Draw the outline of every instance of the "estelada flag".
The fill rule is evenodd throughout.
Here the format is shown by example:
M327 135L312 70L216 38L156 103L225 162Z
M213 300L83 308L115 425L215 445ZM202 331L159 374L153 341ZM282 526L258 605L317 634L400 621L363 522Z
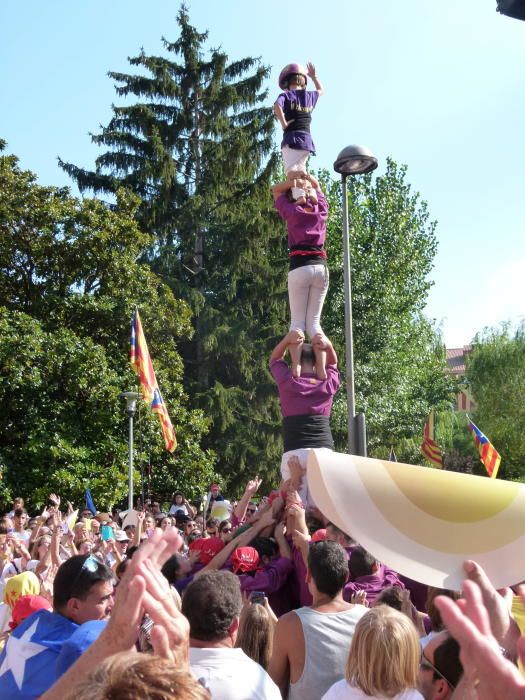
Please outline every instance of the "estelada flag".
M488 439L472 421L467 414L468 426L479 452L480 458L486 469L488 474L491 478L496 478L501 460L501 456Z
M166 449L171 452L175 450L177 443L174 429L159 389L137 308L132 317L130 359L131 365L139 377L144 401L149 405L152 412L157 414L160 421Z
M439 468L443 467L442 453L441 450L435 441L435 420L434 413L432 410L426 421L424 429L423 441L420 448L424 456L432 463Z

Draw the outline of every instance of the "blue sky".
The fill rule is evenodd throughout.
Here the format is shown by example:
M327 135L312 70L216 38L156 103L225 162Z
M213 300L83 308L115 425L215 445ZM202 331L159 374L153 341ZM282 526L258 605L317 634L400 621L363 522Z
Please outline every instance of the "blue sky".
M322 3L305 0L300 3L192 0L189 4L191 21L201 31L209 29L209 47L221 47L232 59L257 55L272 68L269 102L277 95L276 77L284 63L312 60L327 91L314 113L313 132L318 154L310 167L331 167L338 152L349 143L366 144L383 164L388 155L408 166L408 180L428 203L432 219L437 219L439 244L427 314L441 322L448 347L464 345L484 326L525 317L525 259L523 201L525 169L525 23L498 15L495 0L332 0ZM0 47L0 134L25 167L34 171L42 184L72 185L68 177L58 168L57 157L90 168L98 153L88 136L111 118L111 103L118 102L108 70L129 72L127 57L136 55L142 46L148 54L163 53L161 38L176 39L178 2L126 0L77 2L24 0L1 5L0 16L3 37Z

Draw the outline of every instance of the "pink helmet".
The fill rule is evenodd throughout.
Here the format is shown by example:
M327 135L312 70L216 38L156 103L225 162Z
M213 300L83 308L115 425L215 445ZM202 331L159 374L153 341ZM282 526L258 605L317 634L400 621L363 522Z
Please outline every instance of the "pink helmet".
M307 81L307 72L305 68L300 64L296 63L292 63L285 66L281 72L279 76L279 87L283 90L287 89L288 85L288 80L289 76L296 74L302 75L305 79L305 84Z

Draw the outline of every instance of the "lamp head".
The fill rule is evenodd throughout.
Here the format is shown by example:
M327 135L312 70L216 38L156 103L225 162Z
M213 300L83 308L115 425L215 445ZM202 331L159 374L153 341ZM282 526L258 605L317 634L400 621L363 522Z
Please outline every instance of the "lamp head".
M136 402L139 397L140 399L140 393L133 391L123 392L118 396L126 400L126 411L129 417L133 417L136 411Z
M343 176L352 175L363 174L376 170L378 163L377 159L369 149L363 146L351 145L344 148L339 154L334 164L334 170Z

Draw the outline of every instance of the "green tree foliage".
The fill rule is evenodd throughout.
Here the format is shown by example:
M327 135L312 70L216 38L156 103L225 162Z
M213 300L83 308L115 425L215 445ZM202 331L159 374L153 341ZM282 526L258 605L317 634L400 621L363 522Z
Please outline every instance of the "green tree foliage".
M428 278L436 251L435 223L429 221L427 206L406 180L406 168L388 159L385 174L377 178L370 175L348 179L351 226L350 234L356 409L366 414L369 452L386 458L391 444L395 446L398 459L421 464L422 458L419 449L426 417L432 407L443 406L450 402L453 383L446 375L445 355L440 335L423 314L431 282ZM323 314L323 328L333 339L339 352L341 368L344 375L344 289L343 284L341 186L326 173L320 173L330 204L327 248L331 275L330 287ZM334 409L335 439L340 450L346 447L346 395L340 391Z
M475 337L472 352L467 361L467 376L476 404L476 408L473 420L500 453L502 460L498 477L516 480L525 480L525 408L523 402L525 390L525 323L522 323L513 334L508 324L504 324L499 328L486 329Z
M112 195L124 186L139 196L138 221L153 237L145 259L177 295L187 301L195 315L195 335L179 345L185 366L184 382L194 406L204 409L213 424L203 444L219 453L218 468L230 483L255 471L276 473L280 442L273 429L278 419L277 402L268 400L274 391L266 370L269 341L284 332L286 320L286 253L282 226L271 212L269 189L278 160L273 150L273 110L264 104L267 95L262 86L270 71L253 57L231 62L221 49L206 50L207 33L199 33L190 23L185 6L178 14L180 36L175 42L163 41L167 56L148 56L144 52L129 61L136 69L135 74L109 73L117 84L117 94L128 102L113 108L113 119L92 140L105 151L97 158L94 172L61 163L81 189Z
M16 157L0 154L0 387L0 460L5 485L13 493L23 494L34 506L41 503L50 487L79 502L86 486L90 484L96 503L106 506L119 500L126 492L127 424L119 392L137 384L128 362L131 311L139 305L160 387L178 433L179 448L173 457L164 451L157 418L143 406L141 430L143 449L140 459L151 459L154 486L167 495L178 484L198 493L213 475L213 454L202 451L200 443L208 422L200 411L189 410L181 382L182 364L175 340L192 334L190 309L145 265L136 260L151 238L136 225L136 198L119 190L116 203L111 209L97 200L72 198L67 189L37 186L33 173L20 170ZM179 479L179 470L184 473L184 484Z

